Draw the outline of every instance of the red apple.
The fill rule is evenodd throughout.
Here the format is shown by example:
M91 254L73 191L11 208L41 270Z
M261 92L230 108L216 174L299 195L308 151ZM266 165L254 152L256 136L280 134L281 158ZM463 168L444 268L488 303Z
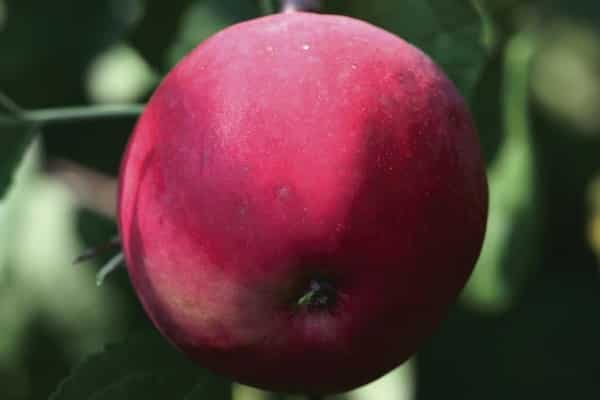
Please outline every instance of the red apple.
M247 384L271 390L318 394L349 390L377 378L409 358L432 333L469 277L480 251L487 217L487 184L477 135L465 102L445 75L423 52L384 30L351 18L307 13L287 13L257 19L229 27L201 44L169 73L150 101L135 130L124 159L120 181L119 222L129 273L136 291L153 323L171 342L203 366Z

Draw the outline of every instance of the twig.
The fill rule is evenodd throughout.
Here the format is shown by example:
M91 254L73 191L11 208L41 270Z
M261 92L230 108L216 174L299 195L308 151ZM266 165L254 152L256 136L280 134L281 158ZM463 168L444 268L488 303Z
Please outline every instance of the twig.
M99 271L96 276L96 283L98 287L102 285L106 277L120 266L122 265L124 260L124 255L122 251L116 255L103 266Z
M4 93L0 91L0 106L11 113L17 115L21 114L23 111L20 106L19 106L9 97Z
M22 112L21 116L26 120L34 123L43 125L60 122L74 122L90 120L125 117L138 117L143 111L145 105L139 104L131 105L108 105L92 106L70 107L46 109L27 111Z
M87 249L82 252L79 256L77 256L73 262L73 264L78 264L98 257L106 253L111 250L120 246L120 238L117 236L106 242Z

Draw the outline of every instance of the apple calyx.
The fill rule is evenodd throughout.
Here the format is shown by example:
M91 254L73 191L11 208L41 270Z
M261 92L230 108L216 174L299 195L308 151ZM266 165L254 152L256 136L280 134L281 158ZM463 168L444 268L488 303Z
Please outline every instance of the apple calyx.
M297 302L297 306L301 309L310 312L327 310L332 308L335 304L337 300L337 292L334 286L328 281L322 278L312 278L309 282L306 292L301 296Z

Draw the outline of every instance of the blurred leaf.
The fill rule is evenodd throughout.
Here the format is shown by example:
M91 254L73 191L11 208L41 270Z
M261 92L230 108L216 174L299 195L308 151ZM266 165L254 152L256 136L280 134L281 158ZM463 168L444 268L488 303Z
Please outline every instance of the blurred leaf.
M205 382L195 385L187 395L183 394L185 388L178 387L178 374L175 372L169 375L171 376L151 374L135 374L127 377L122 380L91 396L89 400L129 400L133 399L156 400L174 399L195 400L227 400L231 398L228 386L220 380L216 379L212 380L208 379Z
M574 129L565 130L569 134L584 134L588 136L600 138L600 74L600 37L596 26L584 23L580 20L563 18L548 18L545 22L540 34L543 41L536 55L532 73L532 90L534 98L550 113L560 119L562 123L572 125Z
M174 41L178 32L182 17L194 0L172 0L168 1L160 0L145 0L143 16L137 24L132 29L128 36L128 41L156 71L163 75L169 70L165 68L165 60L168 50Z
M589 202L589 206L591 210L591 214L588 223L588 239L591 247L597 256L598 261L600 262L600 177L597 177L590 185L588 190Z
M503 100L504 116L504 140L499 149L494 162L488 169L490 189L490 205L487 232L480 259L465 292L466 299L475 306L490 309L504 309L509 305L536 264L540 218L535 171L534 152L530 135L528 104L529 72L530 62L535 47L532 37L523 33L518 35L510 41L505 51Z
M160 400L173 398L173 391L172 383L163 377L150 374L133 374L116 383L111 385L89 397L90 400L118 400L141 399L151 400L152 399Z
M28 0L2 0L2 18L5 22L0 28L0 89L10 93L17 102L30 109L83 104L88 100L85 91L85 72L96 55L121 39L141 15L142 0L98 0L90 1L56 0L50 1ZM87 166L98 166L104 171L116 171L130 127L119 121L115 123L89 124L83 129L80 125L53 127L44 130L44 150L45 156L74 159Z
M94 103L117 104L134 103L151 91L160 79L156 72L152 70L146 61L131 47L123 43L118 43L96 57L88 69L86 83L88 95Z
M119 344L107 346L103 352L89 357L61 384L56 392L51 396L51 400L116 399L136 398L163 399L182 399L187 394L203 391L205 398L217 400L230 398L230 383L220 378L216 378L190 361L181 353L176 350L154 330L147 330Z
M482 5L493 13L497 13L504 12L514 7L519 5L523 5L525 3L533 1L531 0L478 0Z
M207 399L226 400L231 400L232 398L231 384L226 382L223 378L217 377L213 377L212 379L208 379L196 384L193 388L184 398L184 400L203 400Z
M47 399L61 379L67 375L72 365L84 355L98 349L107 337L121 337L124 333L121 295L108 287L93 291L93 271L88 264L75 269L71 264L73 257L81 250L74 235L73 223L74 201L64 186L40 173L40 140L34 139L16 172L10 191L0 205L0 322L0 396L1 400Z
M0 199L4 196L8 189L12 180L13 175L30 143L35 135L36 131L35 127L29 123L0 112Z
M553 1L537 2L536 6L540 7L539 11L544 12L544 17L555 16L572 17L578 19L580 23L590 23L597 27L600 22L600 2L593 0L580 0L576 1L568 0L551 0Z
M505 135L503 127L503 116L502 111L503 105L502 90L503 56L503 52L497 52L490 61L483 72L481 78L473 92L471 100L471 108L479 134L482 148L487 165L492 165L495 161L498 154Z
M353 16L373 23L398 35L409 42L421 48L441 66L455 83L465 97L469 96L479 77L487 58L487 54L483 41L484 22L471 0L376 0L372 1L350 0L346 2L326 2L326 11Z
M5 0L5 14L6 22L0 35L0 46L2 53L0 60L0 88L14 95L18 102L30 108L79 103L83 101L82 90L83 80L79 78L89 62L94 55L119 39L125 32L140 16L140 0L97 0L89 2L80 2L69 0L55 0L50 2L33 0Z
M514 307L502 314L484 314L460 305L454 308L439 330L420 350L416 364L418 388L415 400L459 399L464 400L531 400L600 399L597 364L600 354L600 348L597 343L600 332L600 319L594 317L600 306L600 294L597 269L579 260L574 260L562 269L547 266L553 261L549 260L534 278L530 279ZM551 255L557 254L557 247L548 250Z
M279 0L257 0L259 5L260 9L264 15L266 15L274 13L278 11L281 5Z
M184 56L203 41L213 34L235 23L257 17L261 14L258 1L218 0L196 0L186 11L177 37L168 54L168 62L171 66L175 64Z

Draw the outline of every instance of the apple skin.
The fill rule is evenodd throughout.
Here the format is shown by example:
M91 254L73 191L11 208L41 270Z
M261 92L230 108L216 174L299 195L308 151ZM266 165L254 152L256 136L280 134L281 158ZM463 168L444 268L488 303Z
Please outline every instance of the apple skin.
M201 365L242 382L273 391L324 394L345 391L370 382L405 361L433 333L469 277L481 248L487 217L487 182L477 134L465 102L443 72L420 50L384 30L348 17L288 12L233 25L202 43L171 71L154 94L135 129L122 164L118 215L121 236L131 281L149 317L167 339ZM321 303L297 304L315 281L330 288Z

